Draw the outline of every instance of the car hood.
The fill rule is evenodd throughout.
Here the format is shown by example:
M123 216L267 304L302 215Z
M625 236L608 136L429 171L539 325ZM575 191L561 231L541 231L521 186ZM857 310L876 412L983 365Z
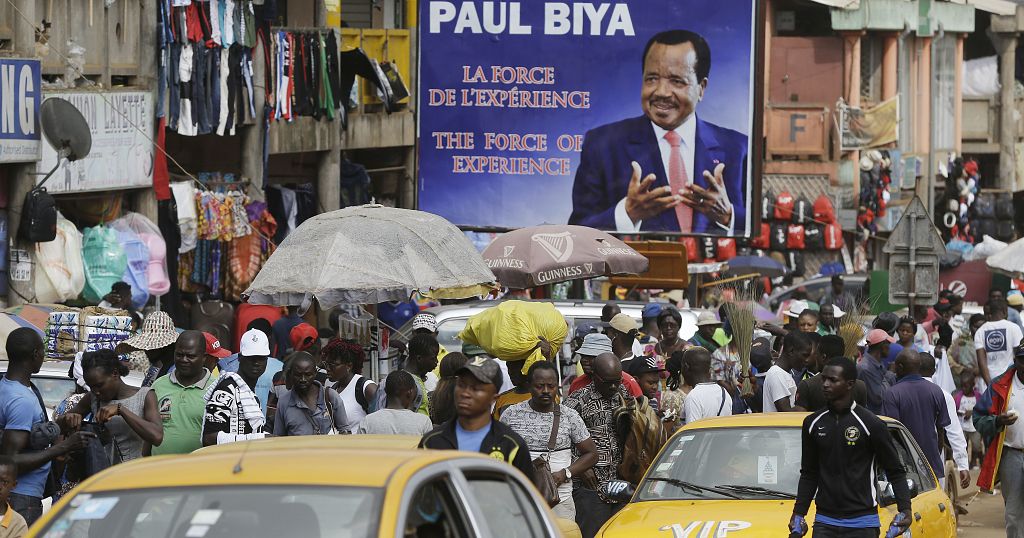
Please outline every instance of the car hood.
M609 520L598 535L602 538L639 538L654 537L675 538L705 536L736 538L763 536L785 536L795 501L773 499L769 500L706 500L646 501L630 503ZM813 514L808 514L808 521L813 521ZM707 526L707 533L700 532Z

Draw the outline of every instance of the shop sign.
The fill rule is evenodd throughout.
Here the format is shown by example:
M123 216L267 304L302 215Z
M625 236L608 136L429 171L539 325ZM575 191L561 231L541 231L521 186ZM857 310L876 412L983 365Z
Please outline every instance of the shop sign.
M10 249L10 280L17 282L30 282L32 273L32 261L29 251L22 249Z
M9 162L28 162L37 161L40 157L41 135L39 119L39 109L42 95L41 88L40 65L39 60L4 59L0 58L0 163Z
M51 193L68 193L152 187L154 145L151 139L153 135L153 98L151 92L135 91L113 92L76 92L46 92L44 98L57 97L70 101L83 114L92 134L92 147L88 156L75 162L63 162L45 186ZM47 144L43 144L41 159L36 170L44 175L57 165L57 153Z
M418 209L436 213L461 226L507 228L567 222L614 231L679 232L748 236L757 219L756 204L760 199L763 39L758 37L764 24L764 2L747 0L624 0L616 3L422 0L419 4L419 96ZM634 164L639 167L638 182L652 175L644 189L693 184L716 192L713 197L694 192L692 212L660 207L646 215L617 210L629 190ZM655 124L676 131L682 141L675 161ZM679 73L670 72L670 65L686 65Z

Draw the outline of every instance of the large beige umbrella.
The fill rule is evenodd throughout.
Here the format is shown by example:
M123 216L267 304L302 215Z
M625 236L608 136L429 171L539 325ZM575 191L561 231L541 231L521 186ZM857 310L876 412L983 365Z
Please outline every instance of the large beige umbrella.
M367 205L334 211L316 216L304 222L283 241L267 261L243 296L249 303L281 305L309 305L314 297L325 310L342 303L371 304L395 300L408 300L414 292L437 298L462 298L484 295L494 288L496 279L468 238L456 227L441 217L430 213L372 205Z

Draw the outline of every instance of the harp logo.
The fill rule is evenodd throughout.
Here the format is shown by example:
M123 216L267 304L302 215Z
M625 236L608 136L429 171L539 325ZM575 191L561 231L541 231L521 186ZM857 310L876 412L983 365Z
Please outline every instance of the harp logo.
M559 263L564 262L570 258L572 254L574 245L571 232L563 232L559 233L539 233L532 236L532 241L537 242L554 261Z

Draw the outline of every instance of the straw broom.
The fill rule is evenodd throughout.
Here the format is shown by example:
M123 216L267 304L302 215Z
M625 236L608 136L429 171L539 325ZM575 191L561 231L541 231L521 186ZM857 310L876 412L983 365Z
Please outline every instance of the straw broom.
M843 338L844 344L844 356L851 358L856 360L859 352L857 344L864 338L865 334L863 328L858 320L867 310L863 304L859 304L839 320L838 335Z
M755 324L754 309L752 299L743 294L734 301L728 304L726 309L733 334L733 339L740 357L742 383L741 394L753 394L753 388L749 379L750 367L750 354Z

